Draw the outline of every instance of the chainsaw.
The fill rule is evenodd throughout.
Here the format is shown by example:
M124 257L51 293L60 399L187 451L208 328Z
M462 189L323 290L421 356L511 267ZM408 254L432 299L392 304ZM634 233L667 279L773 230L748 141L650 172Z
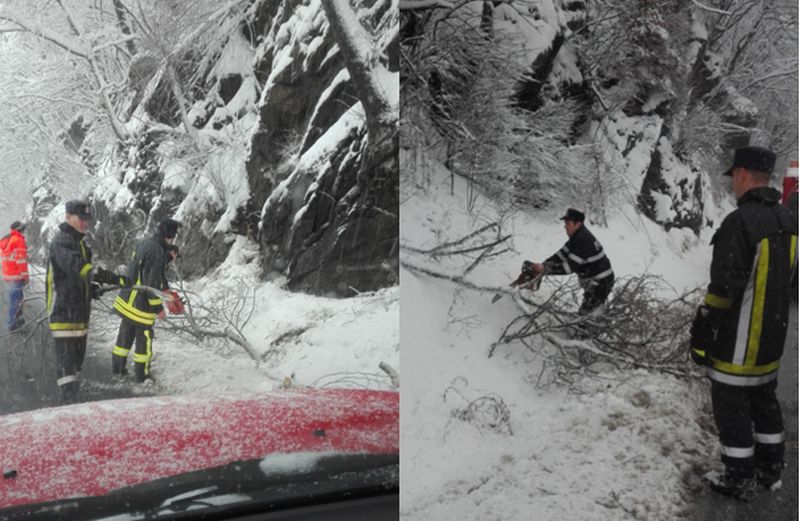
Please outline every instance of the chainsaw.
M546 263L541 271L535 269L533 261L524 261L521 272L517 279L513 280L509 285L512 289L527 289L533 291L537 291L540 287L542 278L548 271L548 267ZM492 303L494 303L503 297L503 294L497 292L492 299Z

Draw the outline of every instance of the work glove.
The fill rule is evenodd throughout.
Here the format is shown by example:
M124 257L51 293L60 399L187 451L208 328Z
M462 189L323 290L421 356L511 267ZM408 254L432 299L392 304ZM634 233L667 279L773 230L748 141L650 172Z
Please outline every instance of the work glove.
M715 323L714 317L711 308L706 304L699 306L694 320L690 330L690 353L693 361L700 366L711 364L705 352L714 345L716 340L717 330L719 324Z
M526 282L533 279L536 275L536 271L534 267L534 263L527 260L523 262L521 270L520 280L523 282Z
M92 299L98 300L102 295L102 287L100 283L93 281L90 284L90 295Z

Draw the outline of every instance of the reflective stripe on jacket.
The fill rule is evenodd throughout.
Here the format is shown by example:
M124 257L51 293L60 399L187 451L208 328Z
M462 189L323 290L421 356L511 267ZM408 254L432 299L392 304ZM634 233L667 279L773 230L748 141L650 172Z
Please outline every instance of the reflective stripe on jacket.
M83 242L84 236L67 223L62 223L50 246L46 279L46 305L50 320L51 333L55 337L76 337L85 336L88 332L91 303L89 288L92 252Z
M787 330L792 289L791 276L797 268L797 224L790 211L780 204L781 194L775 189L763 187L749 190L738 201L738 208L726 217L712 239L714 249L711 268L711 279L705 301L721 318L715 342L707 348L706 355L711 363L708 372L710 378L718 382L739 386L754 386L764 384L776 379Z
M18 230L12 230L9 235L0 240L0 259L2 262L2 273L4 281L28 281L27 245L24 237Z
M590 281L596 281L613 275L611 264L601 245L589 230L582 224L572 235L564 246L544 262L549 265L549 275L563 275L573 273L577 274L581 283L584 284Z
M166 250L167 244L163 238L157 233L141 241L136 247L129 262L128 276L136 285L144 285L161 290L169 289L165 274L168 263L169 254ZM163 304L160 298L143 291L134 289L121 289L115 301L113 308L122 318L136 325L143 326L153 326L157 315L163 310Z

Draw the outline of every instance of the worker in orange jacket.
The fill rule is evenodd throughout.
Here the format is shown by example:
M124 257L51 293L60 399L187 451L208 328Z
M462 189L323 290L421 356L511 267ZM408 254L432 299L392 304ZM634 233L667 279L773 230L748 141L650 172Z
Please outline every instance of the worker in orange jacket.
M2 262L2 275L9 288L9 307L8 330L13 331L21 328L24 324L24 319L22 315L23 293L23 287L29 282L27 255L27 246L23 232L26 226L18 220L10 225L10 233L0 240L0 258Z

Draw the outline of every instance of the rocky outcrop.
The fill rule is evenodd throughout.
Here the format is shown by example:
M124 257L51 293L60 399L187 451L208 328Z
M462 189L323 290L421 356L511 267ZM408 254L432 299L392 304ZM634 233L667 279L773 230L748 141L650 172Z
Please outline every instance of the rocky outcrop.
M290 288L340 298L398 283L399 193L398 143L396 137L369 139L362 107L321 5L305 0L254 0L243 15L233 9L223 26L232 28L211 46L180 48L171 70L151 54L136 55L132 61L128 77L124 124L134 139L90 157L100 180L88 196L97 219L87 239L97 254L109 265L123 265L137 242L152 232L161 218L176 218L183 224L176 242L181 248L183 276L201 276L222 263L236 237L242 234L261 245L263 276L285 275ZM398 37L381 33L376 38L381 64L397 77L399 54ZM387 10L374 26L384 31L396 31L396 13ZM183 87L177 98L173 79Z
M363 110L339 52L332 53L330 27L324 24L310 30L275 56L284 61L287 53L292 56L292 63L303 63L304 67L274 68L266 81L258 128L260 147L254 145L247 165L252 191L248 205L254 216L257 209L262 209L258 222L265 277L286 273L290 287L321 295L346 296L398 283L397 247L399 232L399 173L397 136L378 143L368 136ZM399 49L389 40L384 51L388 71L396 74ZM292 138L292 130L304 129L302 139ZM283 142L283 151L263 145ZM312 42L321 37L323 42L315 47Z

